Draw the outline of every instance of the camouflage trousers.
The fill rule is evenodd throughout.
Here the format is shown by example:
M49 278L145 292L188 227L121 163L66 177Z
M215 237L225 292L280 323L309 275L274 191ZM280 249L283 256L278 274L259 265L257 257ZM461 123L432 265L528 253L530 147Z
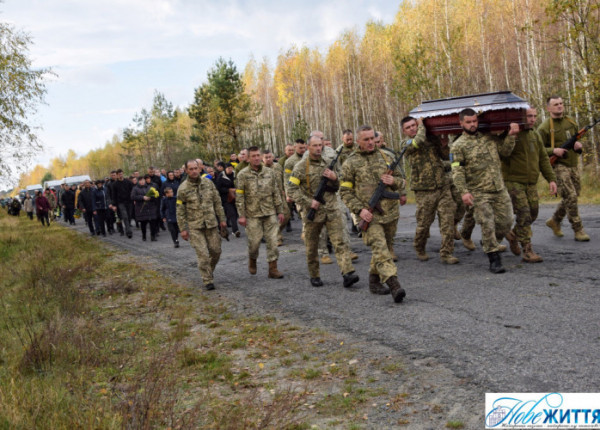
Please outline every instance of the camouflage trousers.
M320 277L319 270L319 258L318 251L320 239L326 227L330 239L334 248L337 262L342 274L346 274L355 270L351 262L349 242L344 239L343 231L345 228L340 211L332 211L327 213L325 222L315 222L307 221L305 224L305 230L306 258L310 278Z
M319 257L323 257L329 255L329 251L327 247L327 233L326 228L323 228L319 237L318 246L318 253ZM306 244L306 233L305 229L307 212L300 208L299 204L297 207L298 214L302 221L302 232L305 238L305 246Z
M417 225L413 244L416 250L420 250L424 251L429 234L430 228L434 221L437 212L440 227L440 231L442 238L440 253L443 256L453 255L454 249L454 216L456 211L456 207L449 185L436 190L430 191L415 191L416 207L416 215Z
M462 197L454 185L452 185L451 190L453 199L456 205L456 209L454 215L454 224L457 225L459 224L461 220L463 221L460 233L464 238L469 239L471 238L472 232L476 224L474 219L472 206L466 206L462 201Z
M283 207L284 211L284 213L283 211L284 219L283 223L279 226L278 235L278 240L281 241L283 240L283 236L282 232L291 218L291 213L290 204L287 203L285 193L282 193L282 200L284 203Z
M479 192L473 192L474 201L473 214L476 221L481 227L482 233L483 249L485 253L499 252L499 243L510 230L513 222L512 204L506 188L501 191L493 193Z
M267 262L278 260L279 252L277 246L277 241L279 226L278 220L276 215L269 215L271 216L257 217L247 217L246 233L248 240L248 253L250 259L257 259L259 254L259 249L262 238L265 238L267 250Z
M189 240L197 255L198 266L204 285L213 283L213 272L220 258L221 252L221 237L216 227L207 229L189 229Z
M569 167L558 163L554 165L554 169L557 179L558 194L561 196L561 201L553 216L555 221L560 224L566 215L574 231L580 231L583 227L582 222L578 210L578 205L577 201L581 190L581 184L579 175L576 167Z
M364 243L371 248L372 256L370 264L369 273L379 275L382 283L384 283L392 276L397 276L397 269L390 251L390 246L397 227L398 219L395 219L387 224L371 223L367 231L362 233L362 238Z
M529 185L506 181L505 184L511 199L515 216L515 224L513 229L517 239L523 244L527 244L531 242L532 232L531 226L538 216L539 210L539 198L536 185Z

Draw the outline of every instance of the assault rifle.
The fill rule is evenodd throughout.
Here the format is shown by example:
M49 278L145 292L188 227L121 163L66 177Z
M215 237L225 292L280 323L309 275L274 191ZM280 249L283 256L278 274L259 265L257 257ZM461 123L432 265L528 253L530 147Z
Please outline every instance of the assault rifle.
M327 183L329 179L323 176L315 193L312 199L316 200L322 204L325 204L324 195L326 191L334 192L338 190L336 188L334 191L333 187L328 186ZM331 162L328 167L329 170L333 170L343 149L342 145L338 151L336 151L336 155ZM316 210L311 207L307 215L308 220L313 221L316 214Z
M369 201L367 210L372 213L376 211L383 215L384 213L380 202L382 198L393 199L398 200L400 197L399 193L389 192L384 189L388 186L381 180ZM388 167L386 174L391 175L394 171L402 159L406 150L412 145L408 144L401 150L399 154ZM367 222L361 219L358 225L359 230L366 231L369 227L370 223Z
M577 132L578 133L570 138L559 147L567 150L574 150L574 146L575 142L582 138L590 129L600 122L600 118L593 121L593 123L586 126ZM550 163L553 167L557 161L559 157L555 155L550 155ZM563 158L567 158L567 153L566 151L562 157ZM577 153L581 153L582 151L578 149Z

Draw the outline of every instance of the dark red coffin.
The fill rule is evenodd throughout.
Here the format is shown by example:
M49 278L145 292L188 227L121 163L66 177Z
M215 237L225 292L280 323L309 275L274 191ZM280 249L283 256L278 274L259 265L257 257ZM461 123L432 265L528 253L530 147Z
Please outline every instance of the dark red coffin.
M498 92L487 93L426 101L417 107L410 111L409 115L416 118L423 118L428 132L436 135L455 134L462 132L458 116L459 112L466 108L470 108L476 111L479 117L479 130L484 131L503 131L508 129L510 123L514 122L520 125L526 124L526 111L530 106L526 101L509 91L502 91Z

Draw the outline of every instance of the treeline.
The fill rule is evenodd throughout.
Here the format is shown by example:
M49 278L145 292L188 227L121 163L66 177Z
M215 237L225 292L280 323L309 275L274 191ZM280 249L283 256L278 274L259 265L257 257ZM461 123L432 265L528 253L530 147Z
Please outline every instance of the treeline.
M143 168L149 163L169 167L177 165L191 155L212 159L251 144L261 144L279 154L305 120L310 129L320 129L337 144L344 128L354 129L367 122L384 133L386 142L396 145L401 138L399 120L422 100L509 89L543 111L545 97L557 93L564 98L569 112L582 125L596 116L600 102L600 32L600 0L550 0L539 2L531 0L407 0L402 2L392 25L369 22L363 32L347 31L325 50L293 46L279 56L274 66L268 59L249 61L240 73L234 64L220 59L209 73L207 82L195 90L195 101L186 109L176 109L157 92L152 106L136 115L131 126L101 149L74 160L60 158L47 169L40 168L22 177L22 184L36 182L36 176L49 170L54 177L62 177L62 169L99 176L116 166ZM583 161L600 177L599 150L596 137L590 133Z

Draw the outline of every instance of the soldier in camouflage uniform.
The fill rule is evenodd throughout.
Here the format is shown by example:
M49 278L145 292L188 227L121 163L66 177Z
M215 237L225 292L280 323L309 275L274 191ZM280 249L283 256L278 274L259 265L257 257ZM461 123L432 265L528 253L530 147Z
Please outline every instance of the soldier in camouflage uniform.
M406 294L400 285L397 276L397 269L393 261L392 255L389 250L389 245L399 217L399 207L397 199L382 198L380 202L383 213L376 212L370 213L368 203L380 180L384 183L388 192L398 192L404 189L405 182L398 169L388 175L388 165L394 160L385 151L375 148L373 127L367 126L361 126L358 131L357 140L359 147L343 164L340 187L341 196L344 202L351 212L370 224L369 228L362 234L363 242L372 249L372 256L369 273L369 287L372 293L379 294L385 294L391 291L392 296L395 302L401 302ZM389 290L381 284L387 283Z
M503 139L490 134L485 134L478 131L478 120L476 112L471 109L465 109L459 113L460 123L464 132L452 145L451 153L452 167L454 183L466 206L474 206L474 216L477 223L481 226L484 252L488 255L490 262L490 270L494 273L502 273L506 270L502 266L499 241L509 232L513 221L511 202L502 178L500 160L499 156L509 156L515 146L515 137L519 131L519 125L511 122L509 134Z
M537 184L540 172L549 183L551 194L557 194L556 177L551 166L540 136L534 128L537 117L537 109L528 109L526 113L527 119L527 127L518 133L514 149L509 157L502 157L502 172L505 184L511 198L516 221L513 230L506 235L509 241L511 251L516 255L521 255L521 245L524 262L534 263L544 261L541 257L533 251L531 243L532 232L531 225L537 218L539 207L539 199L537 189Z
M323 286L319 272L318 250L319 238L322 230L325 225L335 251L337 262L343 276L343 287L349 287L358 281L359 277L355 273L351 261L349 244L344 238L344 227L341 210L336 193L339 187L338 171L328 169L328 163L322 157L323 144L321 137L315 135L308 139L308 156L300 162L296 164L289 179L288 190L290 197L300 206L304 223L307 262L311 284L316 287ZM314 194L318 188L322 177L329 179L326 192L323 197L325 204L313 199ZM312 221L306 217L311 208L317 211Z
M425 127L421 119L417 120L411 117L406 117L401 120L402 132L410 138L402 145L407 147L405 154L411 168L411 188L415 193L417 226L413 245L417 253L417 258L422 261L427 261L429 258L426 252L426 243L429 236L429 231L437 212L442 240L440 251L441 260L447 264L455 264L460 261L453 256L454 248L454 216L456 209L449 183L446 177L444 162L441 157L441 141L436 136L427 136Z
M207 290L214 290L213 273L221 254L221 238L217 227L226 228L226 219L219 194L211 180L200 177L199 165L195 160L186 161L187 180L182 183L178 190L176 210L177 222L181 230L181 237L185 240L189 240L197 255L198 265L204 285Z
M284 219L284 210L280 191L275 173L270 169L263 166L261 160L261 150L257 147L252 147L248 149L249 166L242 170L237 178L236 203L239 215L238 223L246 227L246 232L248 240L249 264L249 272L254 275L257 271L256 262L258 257L261 238L265 238L267 249L267 261L269 265L268 277L278 279L284 276L278 271L277 264L279 253L277 247L277 236L279 228Z
M248 160L248 150L245 148L240 151L240 152L238 156L239 161L237 165L236 165L234 169L235 175L237 177L240 171L249 165Z
M270 150L266 149L262 151L262 158L264 166L272 169L276 177L277 184L283 201L285 201L285 194L283 180L283 166L278 163L274 163L274 155ZM287 225L289 221L291 216L291 212L288 205L284 203L283 207L284 211L284 220L283 224L279 226L278 233L278 246L281 246L283 243L283 237L282 232L283 228Z
M546 225L551 228L556 236L560 237L564 236L560 226L563 219L566 215L574 231L576 241L590 241L589 237L584 230L578 210L578 199L581 189L581 184L577 166L578 162L578 156L575 151L581 151L583 145L579 142L575 143L573 150L566 150L560 147L565 141L578 133L578 127L574 120L564 114L564 106L562 98L555 96L550 96L547 101L547 108L551 117L547 119L537 129L540 135L548 156L556 155L558 159L553 168L557 179L558 191L562 200L551 218L546 221Z

